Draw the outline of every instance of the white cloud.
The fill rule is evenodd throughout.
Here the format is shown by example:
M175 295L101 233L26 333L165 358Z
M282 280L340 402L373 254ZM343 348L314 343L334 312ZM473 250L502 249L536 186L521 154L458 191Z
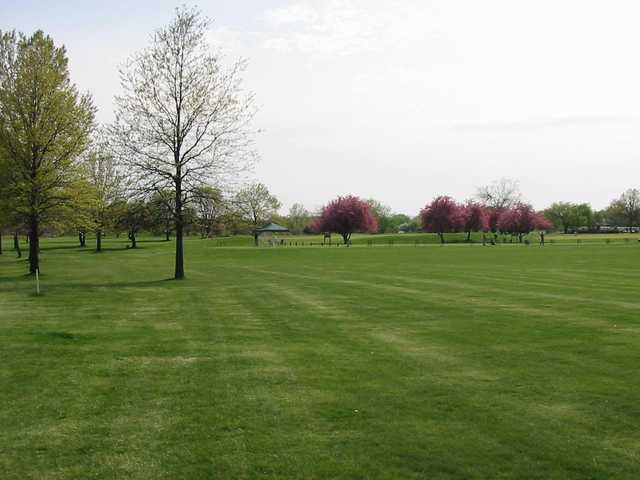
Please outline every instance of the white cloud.
M267 11L264 16L267 21L274 26L277 27L294 24L310 24L316 22L318 18L317 9L311 5L303 3L294 3L286 6L273 9Z
M264 43L265 47L283 51L290 51L313 54L353 55L406 47L424 36L424 29L417 28L426 11L426 7L408 8L414 2L406 2L401 5L359 0L299 0L286 6L268 11L265 15L267 28L271 30Z

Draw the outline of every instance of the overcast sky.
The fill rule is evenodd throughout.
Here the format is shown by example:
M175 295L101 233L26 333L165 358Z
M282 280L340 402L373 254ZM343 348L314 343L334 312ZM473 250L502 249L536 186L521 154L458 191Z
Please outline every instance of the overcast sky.
M261 160L253 175L276 194L287 208L297 201L312 209L338 195L351 194L376 198L398 211L414 215L432 197L445 193L461 200L472 196L476 187L500 177L518 178L525 198L541 209L556 200L589 202L600 209L625 189L640 186L640 63L638 59L640 2L616 0L385 0L220 0L196 2L214 22L209 39L231 59L241 56L249 60L245 86L256 94L260 110L254 125L264 130L257 142ZM152 30L169 21L178 2L162 0L94 1L0 0L0 29L44 30L68 48L73 82L93 94L102 123L112 119L112 99L119 89L117 68L129 55L147 45Z

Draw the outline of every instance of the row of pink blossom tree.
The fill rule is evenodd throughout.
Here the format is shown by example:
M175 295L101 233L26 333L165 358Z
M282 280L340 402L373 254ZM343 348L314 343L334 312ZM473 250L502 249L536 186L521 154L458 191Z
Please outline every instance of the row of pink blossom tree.
M551 224L542 214L535 211L530 205L519 202L508 208L492 208L471 200L461 205L448 196L441 196L436 198L422 209L420 215L423 231L437 233L441 242L445 242L444 234L452 232L465 232L469 242L472 232L490 232L517 236L520 242L524 236L535 230L547 230L551 228ZM374 233L377 229L377 220L368 202L354 196L344 196L330 202L323 208L319 217L314 220L312 227L315 232L333 232L341 235L345 244L349 243L352 233Z
M421 210L420 215L423 229L428 232L437 233L442 243L444 243L444 234L451 232L466 232L468 242L472 232L487 232L500 233L517 236L520 242L524 236L535 230L547 230L551 228L550 222L540 213L535 211L532 206L525 203L519 202L509 208L491 208L470 200L463 204L459 204L447 196L439 196Z

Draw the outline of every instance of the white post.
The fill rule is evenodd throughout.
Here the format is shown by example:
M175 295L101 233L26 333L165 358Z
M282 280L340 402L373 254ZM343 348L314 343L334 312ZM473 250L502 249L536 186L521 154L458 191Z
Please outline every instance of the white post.
M40 294L39 279L39 269L36 269L35 273L36 279L36 294L38 295Z

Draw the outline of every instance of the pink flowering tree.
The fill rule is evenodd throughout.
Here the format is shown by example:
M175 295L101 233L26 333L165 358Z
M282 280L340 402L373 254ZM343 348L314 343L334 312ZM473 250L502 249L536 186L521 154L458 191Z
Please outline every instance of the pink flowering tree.
M523 237L538 227L540 220L540 216L530 205L522 203L518 203L513 207L503 211L497 223L498 230L504 233L516 236L522 243Z
M487 231L488 227L488 221L487 214L484 207L480 204L469 200L467 203L459 208L460 215L463 231L467 233L467 242L470 241L471 232Z
M444 237L444 233L454 231L462 226L462 221L460 208L454 200L447 196L439 196L421 210L420 215L424 231L437 233L440 239L441 243L445 242Z
M546 218L544 214L541 212L539 212L535 214L534 224L535 222L535 229L538 230L545 231L550 230L554 227L553 226L552 222Z
M339 197L323 207L321 215L314 221L314 230L317 232L333 232L338 233L342 236L345 246L349 241L353 232L373 233L376 232L378 227L376 219L369 205L366 201L354 196L347 196L345 197Z
M497 233L499 231L498 226L498 222L501 216L505 210L505 208L485 207L487 222L488 230L493 233Z

